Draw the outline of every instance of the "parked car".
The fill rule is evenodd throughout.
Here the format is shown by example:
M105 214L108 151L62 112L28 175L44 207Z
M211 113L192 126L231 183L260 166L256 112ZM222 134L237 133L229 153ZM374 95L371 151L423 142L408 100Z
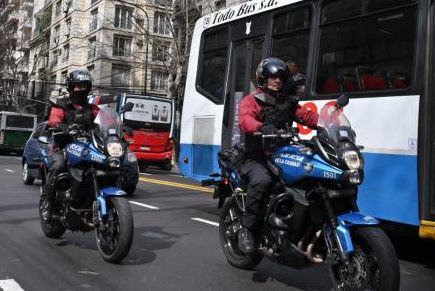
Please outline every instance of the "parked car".
M22 174L23 184L30 185L34 183L35 179L40 179L44 184L45 180L44 173L45 173L44 168L48 168L51 163L51 157L53 153L53 147L51 137L48 131L47 122L43 122L38 124L25 145L22 157ZM139 169L137 159L134 153L129 149L121 172L122 181L121 182L122 189L130 195L134 194L139 178ZM47 136L49 143L45 144L38 141L40 136Z

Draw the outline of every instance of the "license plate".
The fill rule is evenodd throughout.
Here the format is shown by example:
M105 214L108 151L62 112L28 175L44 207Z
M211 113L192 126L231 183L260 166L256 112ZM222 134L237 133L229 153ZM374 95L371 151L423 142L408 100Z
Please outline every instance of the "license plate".
M140 147L141 150L146 151L148 151L152 148L148 147Z

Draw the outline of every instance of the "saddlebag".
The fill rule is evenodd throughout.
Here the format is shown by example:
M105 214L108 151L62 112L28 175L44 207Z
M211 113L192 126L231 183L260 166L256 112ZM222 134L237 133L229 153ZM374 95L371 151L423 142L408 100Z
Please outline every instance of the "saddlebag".
M220 164L222 166L228 167L229 169L233 171L235 170L239 171L246 158L246 149L244 144L242 143L236 143L235 145L231 146L224 150L218 153Z

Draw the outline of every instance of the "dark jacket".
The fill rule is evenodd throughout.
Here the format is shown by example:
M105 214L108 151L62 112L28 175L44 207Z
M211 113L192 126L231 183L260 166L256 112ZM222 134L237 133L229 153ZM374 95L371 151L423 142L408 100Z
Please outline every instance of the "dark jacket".
M60 99L56 104L52 104L51 107L48 119L48 125L51 129L62 123L70 123L74 122L74 119L78 113L86 114L86 112L90 113L95 119L99 111L98 105L90 104L86 103L85 105L73 104L69 100L65 99Z
M298 99L292 96L282 95L273 96L264 92L260 87L253 93L246 96L241 100L239 108L239 124L240 128L245 135L245 141L248 151L255 152L263 151L262 147L261 138L252 134L259 131L264 124L272 124L278 129L284 129L288 126L291 126L294 121L314 129L317 127L318 117L317 112L313 112L301 107L298 103Z

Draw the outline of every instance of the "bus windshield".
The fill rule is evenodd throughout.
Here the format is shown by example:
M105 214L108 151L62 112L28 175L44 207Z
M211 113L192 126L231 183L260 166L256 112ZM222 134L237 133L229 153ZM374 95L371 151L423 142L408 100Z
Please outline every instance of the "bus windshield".
M34 125L34 117L32 116L11 115L10 115L6 115L6 127L11 128L28 129L32 129L33 131Z
M124 116L124 124L136 130L170 131L172 120L172 104L170 100L165 100L148 97L127 96L125 102L125 103L132 102L134 106L133 110L125 113Z

